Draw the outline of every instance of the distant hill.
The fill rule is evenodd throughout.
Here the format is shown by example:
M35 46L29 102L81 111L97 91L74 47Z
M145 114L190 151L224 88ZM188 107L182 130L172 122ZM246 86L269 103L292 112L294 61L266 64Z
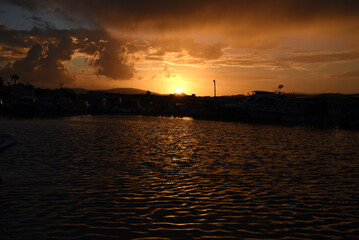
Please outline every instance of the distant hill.
M101 91L109 93L124 94L146 94L146 92L148 91L139 89L133 88L115 88L113 89L103 90ZM151 92L153 94L157 94L159 93Z
M89 91L87 89L81 88L70 88L77 94L85 94Z
M115 88L113 89L101 90L97 90L95 91L100 91L108 93L125 94L133 95L140 94L146 94L147 91L139 89L133 88ZM73 91L77 94L86 94L89 90L81 88L72 88ZM159 94L155 92L150 92L153 94L159 95Z

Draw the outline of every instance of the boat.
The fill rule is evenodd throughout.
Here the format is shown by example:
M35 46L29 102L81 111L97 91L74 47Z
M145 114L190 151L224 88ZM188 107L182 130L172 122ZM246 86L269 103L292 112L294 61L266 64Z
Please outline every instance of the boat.
M19 140L17 136L6 132L0 132L0 152L2 152L7 149L15 145L19 142Z
M283 116L284 116L286 108L286 104L287 96L280 92L257 91L253 91L253 94L251 95L244 101L235 105L228 105L227 108L231 108L232 110L236 109L238 113L248 117L248 119L255 121L280 121Z
M315 112L315 99L311 97L305 97L301 96L303 97L295 97L288 99L287 98L286 109L285 114L281 120L286 123L306 123L310 122L312 117Z

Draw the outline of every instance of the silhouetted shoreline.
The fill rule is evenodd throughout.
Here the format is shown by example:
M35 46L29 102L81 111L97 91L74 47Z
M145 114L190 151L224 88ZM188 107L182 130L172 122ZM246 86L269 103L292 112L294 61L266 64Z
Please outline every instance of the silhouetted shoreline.
M73 89L62 88L54 90L35 88L29 84L25 85L20 83L9 86L0 86L0 114L2 118L24 118L28 117L51 118L65 116L83 115L92 114L96 115L103 114L136 114L156 116L190 117L197 119L232 121L255 123L295 125L301 124L327 127L336 126L343 128L352 128L357 129L359 125L359 94L345 95L341 94L297 95L278 92L255 91L252 95L246 96L242 95L215 97L198 97L194 95L177 94L165 95L152 94L148 90L146 94L135 94L131 95L105 92L106 91L90 91L76 94Z

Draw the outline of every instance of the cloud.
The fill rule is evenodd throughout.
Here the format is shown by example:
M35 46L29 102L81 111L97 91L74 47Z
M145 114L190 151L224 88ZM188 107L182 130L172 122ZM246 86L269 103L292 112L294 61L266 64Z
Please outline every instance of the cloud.
M338 74L334 74L330 77L336 78L343 79L359 79L359 71L348 71L350 72L346 72Z
M8 60L11 59L17 59L24 58L26 55L26 50L22 49L24 48L14 47L1 47L0 50L0 61L3 61L7 63Z
M1 33L0 44L3 46L12 47L23 48L27 48L35 44L36 43L31 37L31 33L30 35L25 31L11 29L1 24L0 25L0 35Z
M191 38L157 38L149 42L149 46L152 50L151 56L162 56L168 53L180 53L184 50L189 56L206 60L212 60L220 58L223 54L222 49L226 46L222 44L205 44L196 42Z
M154 61L164 61L164 57L162 56L155 56L149 55L145 57L145 60Z
M352 52L331 53L321 54L312 55L296 56L295 57L283 58L279 59L279 61L291 63L311 64L316 63L325 63L334 62L351 61L359 59L359 52L355 51L350 51Z
M8 64L1 70L0 74L8 77L14 74L20 75L21 79L28 82L35 83L40 83L45 86L55 86L61 83L69 83L74 81L74 79L64 66L62 62L70 59L74 51L71 39L66 38L55 44L51 43L46 45L36 44L30 48L25 58L16 61Z
M34 16L31 17L31 18L34 24L34 26L39 27L37 28L42 28L46 29L55 28L55 26L50 22L40 17Z
M187 78L206 73L196 73L187 70L192 68L213 69L213 74L221 75L223 71L242 71L243 69L254 72L276 70L273 74L281 74L287 78L298 78L310 72L314 78L324 78L322 72L330 64L331 72L340 72L344 64L354 66L359 58L358 46L359 36L359 2L352 0L320 0L316 1L308 0L241 0L237 1L229 0L217 1L169 0L106 0L100 1L74 0L34 0L30 1L18 0L2 0L9 4L16 5L15 9L22 9L29 21L35 27L31 30L12 29L8 26L0 25L0 58L2 66L7 63L0 74L12 71L21 76L32 77L34 81L56 85L59 81L76 81L67 68L80 54L88 75L96 73L99 81L107 78L112 85L121 80L134 79L137 74L136 66L140 74L154 75L145 71L155 71L167 65L174 71L178 77L188 71ZM76 70L77 65L73 64L70 70L85 79L81 72ZM51 78L46 73L46 69L54 69ZM238 81L234 74L228 77L229 81ZM2 16L10 13L4 7ZM97 76L90 76L92 80Z
M8 62L0 71L0 76L8 78L13 74L20 75L22 80L34 83L54 87L63 82L69 83L75 81L74 77L67 69L64 64L72 59L76 52L85 54L92 60L89 67L93 67L97 74L115 80L124 80L132 78L135 72L133 64L128 62L128 52L125 47L125 41L114 39L102 30L91 30L83 29L69 30L43 29L35 28L29 31L9 29L4 26L0 26L0 33L2 37L0 40L0 53L2 53L2 61Z
M357 17L357 12L359 5L357 1L352 0L334 1L336 0L316 1L314 2L309 0L293 1L279 0L272 2L264 0L254 1L250 0L238 1L224 0L219 3L215 0L200 1L180 0L167 1L165 0L158 0L150 1L144 0L126 1L105 0L101 1L65 1L64 5L68 8L71 7L90 16L95 18L100 23L111 25L115 25L119 24L120 27L133 28L142 30L146 27L159 30L184 29L188 28L189 26L200 27L210 24L230 24L234 27L241 24L238 20L247 20L247 24L252 26L262 24L266 26L273 24L278 25L285 25L295 23L307 23L321 18L342 17L350 18Z
M103 75L114 80L123 79L131 79L134 75L135 70L134 65L128 62L128 50L124 47L116 47L116 45L109 42L99 54L98 59L94 60L91 65L97 69L96 74Z
M266 68L274 70L293 69L314 69L315 64L320 66L324 66L325 64L343 62L348 62L355 61L359 59L359 51L350 51L329 53L315 54L311 51L307 51L305 52L300 52L301 56L296 55L291 57L281 58L277 58L272 55L259 55L255 53L249 54L239 54L239 56L225 56L214 63L221 66L243 67L259 68Z
M358 34L359 22L359 2L354 0L319 0L315 1L309 0L277 0L273 1L261 0L244 0L240 1L226 0L219 1L213 0L200 1L186 0L155 0L151 1L143 0L124 1L116 0L89 1L83 0L50 0L45 2L40 0L27 1L19 0L8 0L9 3L14 4L34 12L45 11L55 11L66 16L82 16L99 28L127 34L156 36L160 35L173 37L195 35L215 35L227 40L244 44L252 44L259 40L276 38L283 35L302 32L308 34L323 35L340 33L346 35Z
M34 27L31 31L10 29L0 25L0 33L3 36L0 41L2 56L1 60L9 62L0 72L1 75L7 77L11 74L17 74L27 81L55 86L62 82L71 82L75 81L74 76L69 72L64 64L72 59L75 53L85 54L89 60L89 65L97 75L101 75L113 80L125 80L132 79L136 72L135 65L136 57L136 53L142 53L147 60L154 60L161 61L168 60L173 61L180 59L184 63L191 61L198 63L210 60L219 59L223 54L224 44L207 44L195 42L193 38L158 38L151 40L144 40L123 36L120 38L114 38L104 30L98 29L92 30L86 29L62 30L50 28L44 29ZM169 53L178 53L178 55L169 59L164 56ZM187 56L191 58L186 60Z

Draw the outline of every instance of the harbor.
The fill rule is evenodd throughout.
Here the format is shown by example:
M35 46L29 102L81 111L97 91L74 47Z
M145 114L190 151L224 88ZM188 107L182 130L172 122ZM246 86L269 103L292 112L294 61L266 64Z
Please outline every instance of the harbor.
M0 240L107 240L120 239L143 240L190 240L219 239L264 240L315 240L319 239L359 240L359 0L293 0L289 1L237 0L178 1L158 0L90 0L65 1L61 0L0 0Z
M187 95L183 93L166 95L154 94L149 91L143 94L125 94L102 91L87 91L77 92L73 89L61 88L52 90L48 89L35 88L31 85L19 83L7 86L0 86L0 115L6 118L29 117L56 117L92 114L96 115L103 114L144 115L155 116L190 117L197 119L204 119L258 123L296 124L329 126L335 126L354 129L359 127L359 94L296 94L283 92L278 89L272 92L268 91L254 91L250 94L246 95L222 96L205 96Z

